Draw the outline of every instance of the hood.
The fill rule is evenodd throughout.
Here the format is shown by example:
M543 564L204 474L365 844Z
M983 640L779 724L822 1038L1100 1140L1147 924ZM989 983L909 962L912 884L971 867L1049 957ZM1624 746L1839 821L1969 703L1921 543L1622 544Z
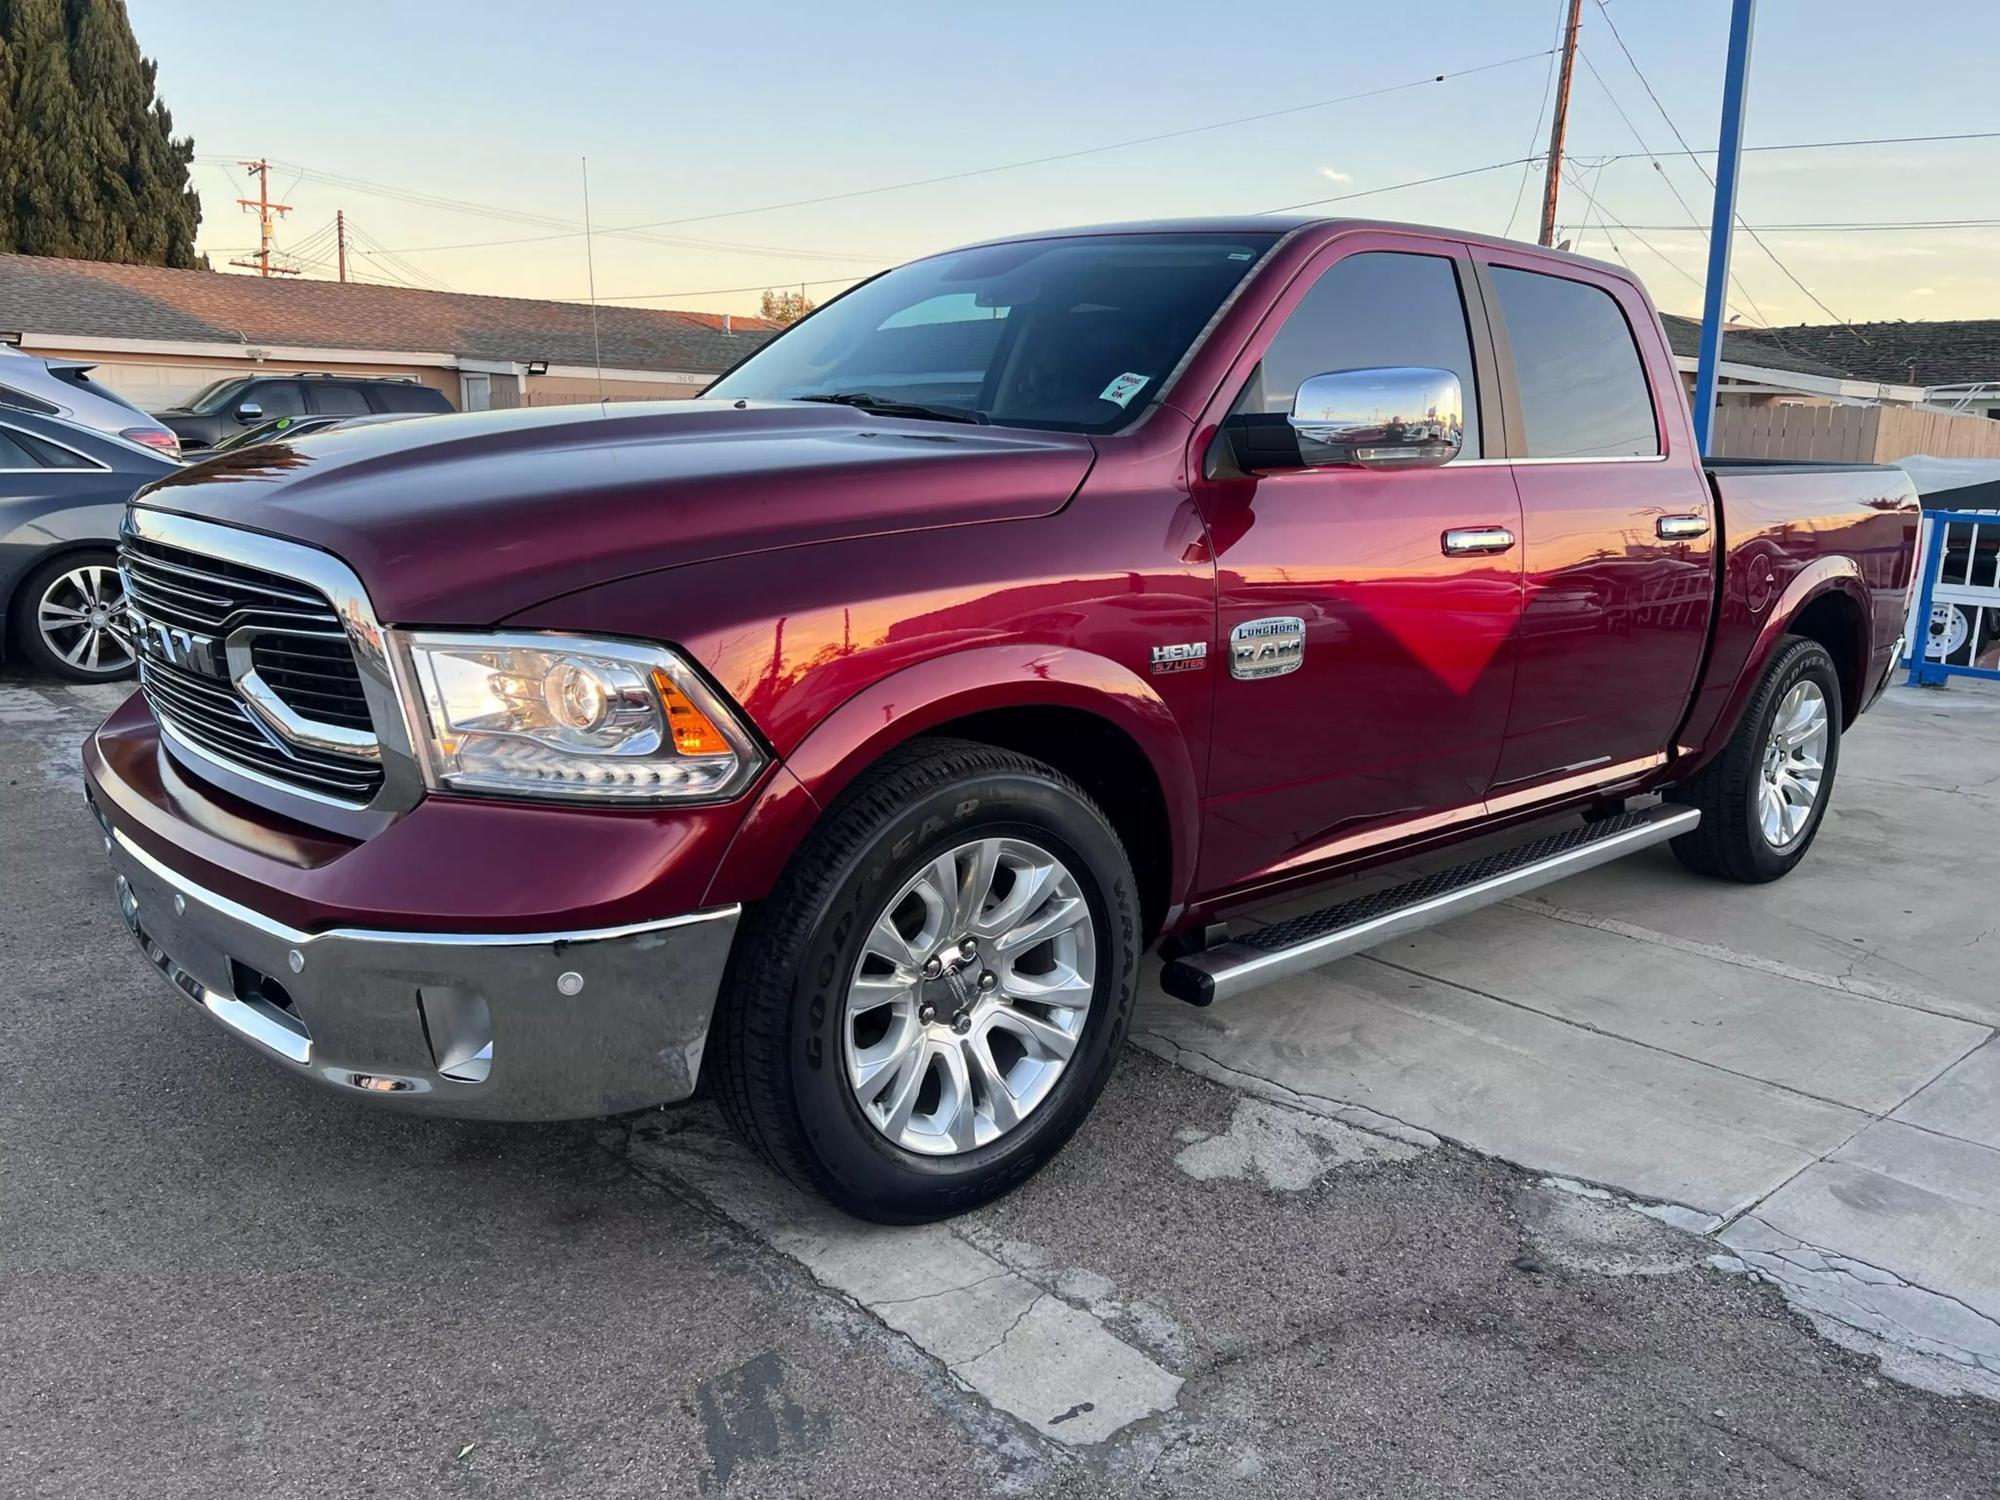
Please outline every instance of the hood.
M755 551L918 528L1031 517L1061 509L1085 477L1095 453L1086 437L885 418L838 406L694 401L462 414L342 429L239 449L190 466L141 492L135 503L300 540L338 555L359 575L386 624L487 625L549 597L635 574Z

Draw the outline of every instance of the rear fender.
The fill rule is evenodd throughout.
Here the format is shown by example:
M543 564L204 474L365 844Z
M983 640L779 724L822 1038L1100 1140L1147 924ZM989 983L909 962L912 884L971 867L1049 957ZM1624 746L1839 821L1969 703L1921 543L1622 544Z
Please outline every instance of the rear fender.
M1702 745L1696 763L1683 768L1686 773L1700 768L1725 748L1772 658L1804 612L1819 599L1834 592L1845 596L1855 607L1858 616L1857 637L1852 644L1864 683L1872 660L1870 633L1871 594L1854 559L1844 556L1822 556L1797 571L1767 613L1737 672L1721 709L1699 734L1682 737ZM1850 719L1864 704L1843 704L1843 711ZM1726 601L1725 607L1742 607L1738 601Z
M1158 780L1167 812L1171 867L1168 898L1175 913L1185 901L1195 866L1199 789L1184 733L1165 702L1137 673L1107 658L1070 648L1011 643L972 649L914 664L876 682L848 700L811 731L770 779L745 818L707 892L707 902L752 901L767 895L820 814L865 770L902 743L959 718L1013 708L1069 708L1094 714L1127 735L1148 759Z

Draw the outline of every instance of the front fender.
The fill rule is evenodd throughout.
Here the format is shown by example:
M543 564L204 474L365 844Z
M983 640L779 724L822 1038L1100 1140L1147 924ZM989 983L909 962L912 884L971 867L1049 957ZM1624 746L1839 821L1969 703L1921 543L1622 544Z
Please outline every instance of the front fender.
M1199 787L1184 732L1167 704L1142 677L1108 658L1074 648L1022 643L978 647L923 661L890 674L850 697L802 739L753 804L706 894L708 902L756 900L767 894L823 810L872 763L912 738L967 716L1014 708L1067 708L1095 715L1131 739L1152 765L1167 810L1171 903L1184 902L1195 871Z

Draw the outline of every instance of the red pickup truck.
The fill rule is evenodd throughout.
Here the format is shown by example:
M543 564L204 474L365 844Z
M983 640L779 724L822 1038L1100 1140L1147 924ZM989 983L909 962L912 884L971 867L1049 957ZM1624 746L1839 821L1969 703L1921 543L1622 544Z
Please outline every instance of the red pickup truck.
M685 1098L703 1078L748 1140L791 1176L867 1217L915 1222L963 1210L1017 1184L1064 1143L1107 1082L1152 948L1167 993L1201 1004L1665 839L1693 870L1751 883L1782 876L1806 854L1830 798L1841 736L1886 684L1909 602L1918 507L1908 479L1887 467L1701 463L1669 346L1641 287L1622 269L1516 244L1387 223L1252 218L1123 226L1021 237L936 255L871 279L763 346L691 404L491 412L247 446L151 485L130 508L121 556L143 687L86 745L88 786L132 932L183 996L305 1080L391 1106L470 1118L588 1117ZM1231 911L1423 852L1432 874L1268 928L1230 934ZM1529 822L1518 847L1436 872L1438 847Z

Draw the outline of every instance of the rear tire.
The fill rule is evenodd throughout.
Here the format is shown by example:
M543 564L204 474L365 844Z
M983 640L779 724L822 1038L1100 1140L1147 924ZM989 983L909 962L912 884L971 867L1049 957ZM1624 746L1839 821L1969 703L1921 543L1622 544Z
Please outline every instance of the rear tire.
M137 668L116 554L106 548L68 552L37 567L16 588L10 634L21 656L33 670L73 682L102 683L130 677Z
M1830 656L1818 642L1794 635L1782 642L1723 753L1693 778L1666 791L1666 800L1702 810L1699 828L1672 841L1672 850L1685 866L1701 873L1745 883L1764 883L1783 877L1801 862L1820 829L1832 791L1838 762L1842 708L1838 673Z
M1136 882L1115 829L1081 789L1052 768L1022 755L962 740L917 741L889 755L846 791L795 855L775 890L744 923L710 1037L717 1098L733 1128L780 1171L858 1217L889 1223L925 1223L967 1211L1010 1191L1045 1163L1078 1127L1108 1080L1132 1016L1140 939Z

